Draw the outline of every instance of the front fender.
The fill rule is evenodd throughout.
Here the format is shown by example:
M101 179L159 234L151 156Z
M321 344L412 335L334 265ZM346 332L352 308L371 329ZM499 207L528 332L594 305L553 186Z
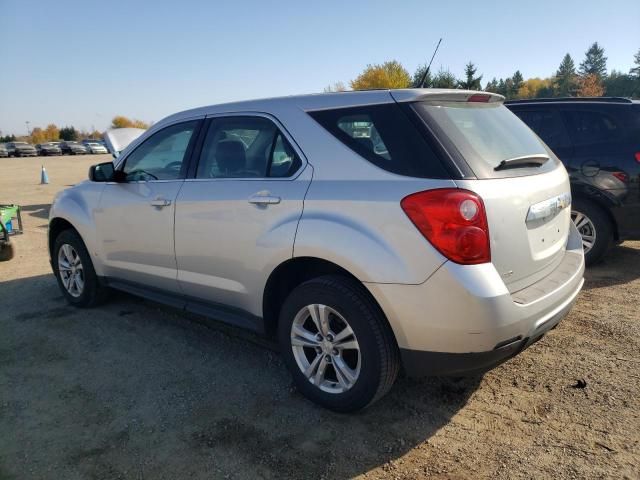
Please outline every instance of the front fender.
M49 215L49 230L54 219L61 219L72 225L81 236L93 261L94 267L98 276L102 275L101 263L97 261L99 257L97 246L96 231L94 217L94 211L98 206L105 183L96 183L87 181L62 191L57 195L52 204ZM50 250L54 239L49 236Z

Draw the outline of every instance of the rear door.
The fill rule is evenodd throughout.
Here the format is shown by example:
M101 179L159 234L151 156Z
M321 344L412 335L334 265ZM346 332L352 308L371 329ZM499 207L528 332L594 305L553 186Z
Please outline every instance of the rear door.
M458 162L465 162L476 177L456 180L457 186L476 192L481 196L486 208L491 244L491 260L508 288L512 292L526 287L547 275L562 261L566 248L570 225L570 186L566 171L550 149L546 147L530 129L500 102L481 103L475 102L443 102L433 101L414 104L414 108Z
M257 315L261 314L263 288L269 275L277 265L291 257L297 225L302 212L304 197L311 179L311 170L292 140L276 120L266 115L244 114L211 118L208 122L194 177L187 179L177 199L176 210L175 243L179 284L186 295L206 302L235 307Z
M570 105L565 112L575 148L574 168L581 170L586 183L604 193L613 206L624 206L624 214L640 218L640 193L639 186L640 162L636 157L640 149L640 113L633 113L633 107L637 107L636 112L640 109L640 105L616 104L592 105ZM625 232L634 236L640 234L640 225L634 231ZM631 227L639 222L624 222Z

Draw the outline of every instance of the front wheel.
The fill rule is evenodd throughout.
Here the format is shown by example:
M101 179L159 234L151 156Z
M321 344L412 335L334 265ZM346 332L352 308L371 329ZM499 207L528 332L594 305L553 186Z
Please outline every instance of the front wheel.
M54 244L52 259L53 270L60 288L68 302L79 307L91 307L97 305L106 299L109 290L100 284L87 250L79 234L73 230L64 230L57 237Z
M279 341L285 361L299 390L310 400L334 411L347 412L362 409L380 398L391 388L398 374L400 362L398 349L390 327L379 308L370 297L362 285L346 277L328 275L305 282L292 291L282 308L279 320Z
M602 259L602 258L612 244L613 236L613 227L609 218L604 210L592 201L577 198L573 200L571 218L582 238L582 241L586 265L592 265Z

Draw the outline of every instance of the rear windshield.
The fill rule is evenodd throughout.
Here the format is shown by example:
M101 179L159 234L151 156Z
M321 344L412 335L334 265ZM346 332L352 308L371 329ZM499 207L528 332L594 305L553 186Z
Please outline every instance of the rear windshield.
M414 109L420 117L436 130L439 136L446 138L453 150L457 151L478 178L491 178L509 176L529 175L548 171L554 167L556 162L551 153L535 134L515 115L500 103L456 102L420 102L413 105ZM543 155L553 157L541 167L529 167L496 171L494 170L502 161L536 155Z

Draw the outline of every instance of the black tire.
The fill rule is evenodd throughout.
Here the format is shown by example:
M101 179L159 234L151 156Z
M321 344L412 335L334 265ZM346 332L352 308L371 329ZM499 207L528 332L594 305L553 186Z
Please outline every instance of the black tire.
M69 303L75 306L84 308L96 306L105 301L109 293L109 289L100 283L85 245L78 233L75 230L69 229L61 232L57 237L54 243L52 258L52 266L59 286L63 294ZM63 283L58 266L58 259L59 251L65 243L72 246L80 258L83 267L84 287L81 294L75 298L68 292Z
M10 260L14 257L15 253L15 249L13 243L7 243L9 244L0 245L0 261L6 261Z
M351 412L364 408L384 396L392 386L399 372L400 360L397 344L385 317L363 286L356 281L346 277L335 275L327 275L305 282L293 290L284 303L280 313L278 328L278 337L284 359L300 392L313 402L332 410L340 412ZM291 341L291 328L297 314L305 307L312 304L321 304L330 307L344 317L353 331L360 347L360 372L355 382L351 388L341 393L332 393L326 392L310 382L299 367L294 356Z
M601 260L613 243L613 226L609 217L602 207L601 207L594 202L583 198L574 198L572 204L572 219L577 212L587 217L595 231L595 241L590 249L585 254L585 262L587 266L593 265ZM585 232L584 228L579 230L581 235Z

